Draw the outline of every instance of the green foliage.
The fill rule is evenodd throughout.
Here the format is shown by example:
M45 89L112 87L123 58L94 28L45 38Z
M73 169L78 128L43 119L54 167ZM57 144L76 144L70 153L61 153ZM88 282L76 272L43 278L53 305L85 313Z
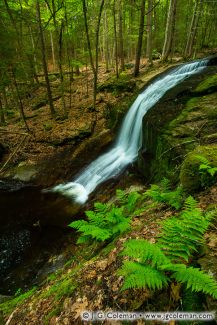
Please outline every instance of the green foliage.
M132 217L132 212L135 210L136 204L140 196L137 192L133 192L127 195L123 191L119 190L117 192L117 197L121 206L117 206L113 204L109 203L104 204L102 203L95 203L94 207L94 211L85 211L88 221L84 220L80 220L72 222L69 226L79 231L81 234L77 242L81 244L88 242L92 240L100 241L113 240L117 236L121 234L130 229L130 224Z
M201 176L201 185L204 187L211 185L215 180L214 176L216 175L217 171L217 167L212 167L210 161L205 157L201 155L196 155L196 157L201 163L199 167L199 169Z
M124 244L124 248L121 255L128 256L129 260L125 261L118 273L120 275L124 276L123 290L131 288L142 288L146 287L154 290L162 288L174 279L178 282L185 284L193 291L209 294L215 298L217 297L217 283L211 276L196 268L190 267L186 267L185 263L189 263L189 259L203 242L203 236L216 212L216 211L203 215L201 210L197 206L197 202L190 196L185 200L184 208L177 217L172 217L162 222L162 229L158 239L157 243L153 244L145 240L129 240Z
M213 277L205 273L201 270L197 268L191 267L186 267L186 265L182 264L178 264L174 265L172 264L163 268L165 269L163 270L174 272L172 276L178 282L180 282L187 285L187 289L191 289L194 292L202 292L210 295L217 299L217 283L213 278Z
M157 202L161 202L173 207L174 208L178 210L182 207L183 199L183 191L182 187L178 186L175 190L171 190L170 184L169 180L164 178L161 182L161 184L159 185L151 185L151 188L145 192L145 195L150 198Z
M6 315L11 313L15 308L16 307L21 304L27 299L33 295L36 291L37 289L38 288L34 287L32 289L24 293L20 294L17 291L17 295L13 298L1 304L0 305L0 311L1 311Z
M168 279L166 275L154 268L148 265L143 265L137 262L127 261L126 261L123 266L121 270L119 271L119 275L125 276L126 278L123 285L122 290L136 288L143 288L147 287L154 290L157 289L162 289L166 284L167 286Z
M59 301L62 297L70 296L73 292L75 290L76 286L73 282L72 284L72 279L66 277L66 279L61 279L61 281L56 283L57 284L51 285L51 286L48 291L44 292L42 296L43 298L47 298L48 297L53 296L55 301Z
M195 200L190 196L186 200L184 205L184 209L178 217L172 217L166 220L162 224L162 228L158 243L160 247L170 259L175 261L184 260L188 262L189 258L193 252L197 251L199 246L203 244L203 235L207 229L210 223L210 216L203 216L202 211L198 208Z
M157 267L163 264L166 264L170 262L170 261L165 255L162 251L157 245L153 244L148 241L141 239L143 240L134 240L132 239L127 241L121 254L121 255L125 255L140 261L142 263L146 263L151 264L152 267Z

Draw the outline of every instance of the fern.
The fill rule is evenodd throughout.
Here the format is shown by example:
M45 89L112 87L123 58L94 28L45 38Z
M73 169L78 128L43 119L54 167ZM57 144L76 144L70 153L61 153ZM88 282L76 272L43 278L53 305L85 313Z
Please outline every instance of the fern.
M123 285L122 290L134 288L143 288L147 287L154 290L157 289L162 289L168 283L168 279L166 275L156 269L151 267L152 266L146 266L141 264L137 262L127 261L125 261L121 268L118 272L118 274L125 277L125 280Z
M129 212L127 213L131 213L136 210L135 209L135 208L138 201L141 197L141 196L142 195L135 191L128 194L125 192L119 189L117 190L116 191L116 196L120 204L125 207L125 209Z
M203 292L203 293L211 295L213 298L217 299L217 283L213 278L213 277L205 273L201 270L197 268L191 267L186 267L186 266L182 264L179 264L175 265L169 265L164 268L165 270L172 271L173 273L172 277L177 281L181 283L186 284L187 288L187 289L191 289L192 291L199 292Z
M169 263L169 260L158 246L149 242L145 240L136 240L132 239L127 241L124 246L124 249L121 254L124 255L131 257L138 260L140 263L150 262L153 267Z
M178 210L182 207L183 195L183 190L179 185L173 192L170 188L170 184L168 180L164 178L161 183L160 185L151 185L151 188L145 192L145 195L150 198L157 202L161 202L173 207L177 210Z
M74 221L68 225L81 233L77 243L84 243L88 242L92 240L101 241L111 240L115 237L121 234L130 229L130 225L132 217L135 212L137 202L141 195L136 192L131 192L129 195L118 189L117 195L119 202L121 205L120 207L110 203L105 204L101 203L94 203L94 210L86 211L85 213L88 220L82 220Z
M198 207L196 202L191 196L186 199L184 205L184 209L180 213L178 217L172 217L162 222L162 229L158 239L157 243L153 244L145 240L129 240L124 244L124 248L121 255L127 256L130 260L125 261L118 273L124 277L123 289L136 288L142 288L146 287L154 290L162 288L175 279L176 281L184 284L193 291L199 292L203 292L217 298L217 282L211 276L196 268L188 267L183 263L189 263L189 258L197 251L199 246L203 243L203 236L215 215L216 217L216 211L208 213L204 216Z
M201 155L196 155L196 157L200 162L201 163L199 166L199 171L201 175L201 185L204 187L211 185L215 180L215 178L214 177L217 172L217 167L212 167L210 161L205 157Z
M180 213L179 217L172 217L166 220L162 224L162 229L158 241L160 247L170 259L176 262L179 262L183 260L187 262L192 254L197 251L204 241L203 236L207 229L210 223L211 217L203 216L202 211L197 207L197 203L191 196L186 199L184 206L184 210Z

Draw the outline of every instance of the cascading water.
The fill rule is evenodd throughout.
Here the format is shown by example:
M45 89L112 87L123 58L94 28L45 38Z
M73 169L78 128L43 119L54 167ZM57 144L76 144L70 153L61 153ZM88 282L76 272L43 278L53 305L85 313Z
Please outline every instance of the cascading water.
M135 160L142 145L142 123L143 117L151 107L153 107L167 91L193 74L197 73L204 69L208 62L208 59L206 59L179 66L171 71L166 75L155 81L151 84L140 94L132 105L123 121L119 134L113 148L106 153L100 156L86 167L74 181L58 185L50 190L54 192L59 192L66 196L71 198L77 203L82 204L86 202L90 193L101 183L112 177L116 176L129 164Z

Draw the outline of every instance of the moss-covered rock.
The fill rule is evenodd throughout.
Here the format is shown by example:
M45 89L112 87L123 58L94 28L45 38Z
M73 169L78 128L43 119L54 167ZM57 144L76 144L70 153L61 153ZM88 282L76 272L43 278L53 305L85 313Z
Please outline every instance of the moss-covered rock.
M194 92L198 93L206 91L210 93L210 92L215 91L217 90L217 74L215 74L210 76L206 79L207 80L202 81L197 87Z
M182 163L188 153L192 151L199 145L209 145L217 142L216 128L217 112L217 92L201 96L189 98L183 104L180 100L165 102L162 108L163 103L159 103L155 110L147 118L144 127L143 137L144 145L144 155L140 152L138 163L140 170L146 178L152 177L152 181L158 181L164 177L170 178L173 182L179 182L179 174Z
M123 74L121 74L118 79L116 77L112 77L107 80L99 85L98 88L99 91L105 91L117 93L126 92L134 92L136 85L136 81L131 78L127 75Z
M187 155L182 165L180 173L180 181L182 185L187 191L192 192L204 187L211 185L216 179L216 177L214 174L213 176L209 174L208 170L204 169L199 170L202 163L199 157L204 157L209 163L211 167L217 167L217 145L209 145L207 146L199 146L194 150Z

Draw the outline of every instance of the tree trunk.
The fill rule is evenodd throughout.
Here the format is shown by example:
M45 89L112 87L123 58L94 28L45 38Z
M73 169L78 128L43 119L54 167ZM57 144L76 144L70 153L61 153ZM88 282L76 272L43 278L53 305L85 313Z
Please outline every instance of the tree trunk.
M0 97L0 124L3 125L5 124L5 118L4 111L1 99Z
M56 65L55 50L53 36L52 31L50 31L50 38L51 46L52 56L53 66L53 70L56 71Z
M95 34L95 64L94 62L92 52L91 44L89 34L88 24L87 17L87 11L86 0L82 0L83 8L84 19L86 36L89 55L91 67L93 72L93 107L95 110L96 104L97 87L98 77L98 50L99 40L100 24L105 0L101 0L101 2L98 16Z
M34 69L37 76L38 73L37 63L36 50L35 43L32 30L31 26L29 26L29 29L31 41L33 53L34 63ZM36 81L38 84L38 79Z
M146 57L147 55L149 65L152 65L153 61L152 63L152 14L153 16L152 3L153 2L152 0L148 0L148 6L147 23L147 42Z
M171 52L173 41L174 34L175 28L176 10L177 4L177 0L170 0L169 8L168 12L166 28L164 44L162 54L162 61L166 61L168 58Z
M187 41L184 53L184 57L187 58L192 56L193 48L194 43L197 31L198 24L199 18L201 11L202 4L202 0L196 0L192 17L190 28L188 35Z
M9 108L7 96L6 92L5 87L3 87L2 92L3 101L5 110L6 110L6 116L7 114L7 109Z
M68 117L68 113L66 107L65 99L64 82L64 78L62 66L62 40L63 26L63 22L62 22L60 31L59 36L59 46L58 63L60 75L61 85L61 97L63 109L65 118Z
M16 78L13 67L12 67L11 71L12 73L13 81L13 85L15 89L17 98L18 100L19 109L20 113L20 116L23 121L26 128L29 133L30 131L29 126L28 126L25 115L22 101L19 91Z
M114 35L115 47L114 51L115 49L115 68L116 76L117 80L119 78L118 61L118 49L117 34L117 30L116 15L116 11L115 2L114 0L113 7L113 12L114 28Z
M145 7L145 0L141 0L141 5L140 18L139 31L137 44L136 55L135 61L134 74L135 77L138 76L139 72L140 61L142 48L142 44L144 29L144 25Z
M125 70L124 57L124 53L123 36L123 25L122 8L122 0L119 0L118 3L118 10L119 26L119 55L120 59L121 69L123 71Z
M42 24L41 20L41 16L39 0L37 0L36 3L36 11L38 22L39 31L39 35L41 46L40 51L41 49L42 61L43 67L46 84L49 104L51 116L54 117L55 115L55 111L53 103L52 94L49 80L47 64L46 59L46 51L44 38Z
M104 20L104 46L105 56L106 72L109 72L109 50L108 33L108 23L107 12L105 9Z

